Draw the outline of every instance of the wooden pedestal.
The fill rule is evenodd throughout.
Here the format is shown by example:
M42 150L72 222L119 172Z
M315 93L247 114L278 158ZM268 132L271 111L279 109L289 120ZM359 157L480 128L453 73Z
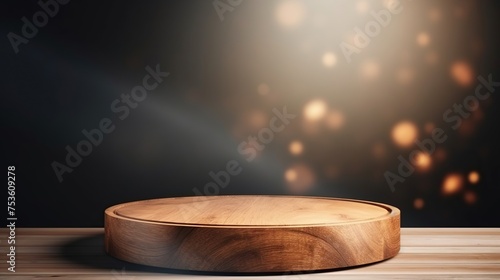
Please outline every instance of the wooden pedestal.
M105 251L118 259L140 264L176 269L214 272L259 273L321 270L348 267L376 262L395 256L400 250L400 212L397 208L383 204L365 201L317 197L271 196L219 196L166 198L125 203L108 208L105 212Z

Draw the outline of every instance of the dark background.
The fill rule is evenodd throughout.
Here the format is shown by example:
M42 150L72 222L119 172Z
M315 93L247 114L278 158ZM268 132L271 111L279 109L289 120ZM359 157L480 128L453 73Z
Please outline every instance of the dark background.
M303 25L289 31L275 22L275 11L283 1L244 1L220 20L211 1L74 1L60 6L58 14L15 54L7 38L9 32L20 34L23 16L30 18L40 8L36 1L6 1L2 3L1 75L2 79L2 167L16 165L16 213L19 227L102 227L104 208L118 203L151 198L194 195L193 188L201 189L211 179L207 173L224 169L227 161L236 159L244 169L219 194L292 194L355 198L387 203L402 209L402 226L499 226L498 205L500 176L498 123L500 111L496 92L485 102L464 129L452 130L442 119L443 112L475 91L476 80L469 86L456 85L449 73L450 66L457 58L466 61L476 76L492 74L494 80L500 80L499 61L500 41L498 35L500 5L498 1L402 1L406 8L350 64L346 63L338 46L343 34L371 19L368 15L342 20L355 2L301 1L307 9ZM396 147L391 139L391 130L400 120L411 120L418 128L420 140L428 136L424 128L426 124L445 128L449 139L439 147L442 160L432 158L432 166L426 172L416 172L392 192L384 179L384 171L397 169L399 153L406 156L411 149ZM64 162L67 145L73 147L84 138L80 130L97 128L100 120L107 117L117 126L72 173L64 173L64 182L59 182L51 166L52 161ZM249 162L237 150L239 143L266 126L272 110L285 106L298 117L265 148L256 160ZM123 122L110 109L111 102L141 83L148 65L154 68L158 64L170 74ZM318 97L344 113L345 123L341 130L329 131L322 127L311 133L302 113L306 103ZM430 47L438 53L440 58L433 67L423 66L425 52L415 46L415 33L425 29L432 35ZM365 58L375 58L381 65L380 83L372 84L357 77L357 69ZM405 62L417 74L409 88L391 84L390 70ZM460 192L444 194L441 186L449 173L461 176ZM297 166L298 175L309 179L297 190L286 183L286 171ZM327 71L321 63L321 54L329 50L337 54L337 65ZM298 156L289 155L288 144L298 138L304 146L304 153ZM328 23L320 28L310 31L309 19L318 14ZM433 26L428 11L437 7L442 16ZM479 183L469 183L466 178L471 171L479 172ZM260 83L268 85L271 91L262 96L257 93ZM381 1L373 2L372 9L379 11Z

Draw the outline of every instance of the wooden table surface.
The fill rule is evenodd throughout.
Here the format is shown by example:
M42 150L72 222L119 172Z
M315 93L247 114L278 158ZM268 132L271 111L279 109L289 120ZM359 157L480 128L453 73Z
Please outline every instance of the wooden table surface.
M7 255L7 229L3 227L0 231L0 279L45 279L56 277L63 279L212 279L288 279L292 280L305 279L406 279L500 279L500 228L403 228L401 238L401 251L396 257L379 263L348 269L307 274L281 275L211 275L155 268L131 264L117 260L105 254L103 247L103 228L16 228L16 273L8 272Z

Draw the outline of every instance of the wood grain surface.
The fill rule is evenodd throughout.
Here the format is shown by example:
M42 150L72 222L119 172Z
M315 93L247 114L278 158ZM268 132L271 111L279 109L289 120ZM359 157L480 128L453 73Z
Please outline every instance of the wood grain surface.
M5 242L9 232L3 227L0 231L0 279L80 279L112 279L116 280L163 279L198 279L255 280L259 279L272 280L301 280L388 279L500 279L500 228L401 228L401 249L398 255L386 261L360 267L310 274L290 274L267 276L222 276L190 273L166 269L160 269L123 262L107 255L104 251L104 230L100 228L17 228L16 273L8 273L5 253L9 245Z
M238 196L197 196L147 200L129 203L112 208L118 216L146 221L205 226L264 226L269 227L317 225L338 223L355 222L383 218L390 215L393 208L374 203L314 197L266 196L242 195Z
M202 197L188 197L157 199L121 204L107 209L105 219L105 248L108 253L116 258L134 263L166 268L199 271L239 273L260 273L312 271L355 266L381 261L396 255L400 248L400 213L398 209L384 204L353 200L313 197L271 196L222 196Z

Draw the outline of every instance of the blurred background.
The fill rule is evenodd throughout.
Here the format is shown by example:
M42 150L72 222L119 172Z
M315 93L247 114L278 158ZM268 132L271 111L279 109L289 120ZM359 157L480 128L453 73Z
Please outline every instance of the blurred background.
M469 98L481 83L476 77L500 81L500 41L498 37L500 1L381 1L300 1L296 0L262 1L72 1L63 5L27 43L19 43L17 55L8 37L10 31L22 37L23 16L32 22L34 13L42 10L37 1L10 1L2 3L2 141L2 167L16 165L16 208L19 227L102 227L104 209L118 203L142 199L203 194L271 194L324 196L371 200L390 204L402 209L402 227L468 226L500 226L498 207L500 175L498 122L500 112L497 91L483 100ZM86 139L81 130L97 129L102 118L109 118L115 127L71 172L64 173L60 182L53 167L54 161L66 166L67 146L75 150L79 142ZM111 104L143 81L147 66L154 68L171 73L122 120L111 108ZM224 171L229 161L236 161L242 169L224 188L205 187L214 179L208 173ZM433 129L442 129L447 138L431 152L421 151L413 140L431 139ZM278 132L271 131L270 121L285 107L288 113L296 116ZM398 156L408 160L412 151L416 151L409 163L414 170L410 176L400 176ZM374 14L397 8L385 25L377 23ZM388 182L389 172L401 180ZM464 112L459 114L454 104L462 104ZM482 86L481 93L486 95L488 87ZM360 44L365 35L369 42ZM346 47L353 52L346 57Z

